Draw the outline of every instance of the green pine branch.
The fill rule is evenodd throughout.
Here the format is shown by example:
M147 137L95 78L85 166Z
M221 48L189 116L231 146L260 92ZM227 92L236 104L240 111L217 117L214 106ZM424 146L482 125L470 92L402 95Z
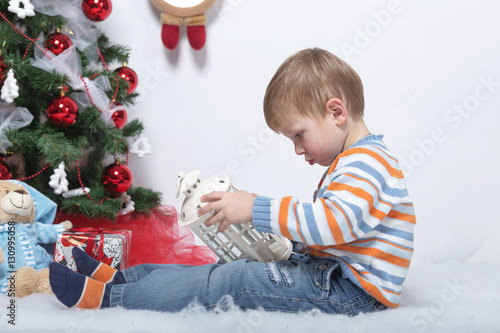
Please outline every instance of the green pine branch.
M130 47L122 45L112 44L110 43L109 39L105 34L101 33L99 37L97 42L104 60L107 64L111 64L114 62L118 62L122 64L128 61L130 54Z
M131 200L134 201L135 214L139 214L146 213L152 207L159 205L161 202L162 194L159 192L150 189L138 187L131 187L126 193L131 196Z
M67 213L81 214L90 218L101 217L113 220L116 218L118 213L122 207L122 200L118 198L110 198L108 193L106 193L104 189L100 188L91 189L89 195L93 199L91 199L85 195L68 198L63 201L61 205L63 210Z
M129 138L132 137L137 137L143 132L144 128L143 124L139 121L139 120L135 119L130 121L126 124L122 130L123 137Z

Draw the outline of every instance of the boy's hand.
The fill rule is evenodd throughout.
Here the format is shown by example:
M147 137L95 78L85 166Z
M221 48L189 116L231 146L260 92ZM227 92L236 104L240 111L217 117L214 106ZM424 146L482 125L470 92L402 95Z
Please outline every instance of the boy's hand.
M253 202L256 195L246 191L230 192L222 192L218 191L207 194L201 197L201 202L210 202L198 210L198 217L213 211L215 214L204 223L208 227L220 222L219 232L223 232L228 227L232 224L239 223L244 223L252 221L252 214Z

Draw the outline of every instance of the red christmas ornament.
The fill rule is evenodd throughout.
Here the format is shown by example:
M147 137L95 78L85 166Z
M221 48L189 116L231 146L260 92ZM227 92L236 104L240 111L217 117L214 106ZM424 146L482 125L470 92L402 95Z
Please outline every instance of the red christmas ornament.
M5 74L8 68L8 65L3 61L3 57L0 57L0 86L3 86L4 82L6 78L6 76Z
M127 119L127 113L125 109L121 109L114 112L111 117L117 129L121 129L126 125ZM120 105L122 105L118 103L116 103L114 104Z
M61 97L56 99L47 107L46 112L47 117L50 122L54 125L58 127L67 127L72 126L76 122L79 112L78 107L75 101L70 98L66 96Z
M128 190L131 186L133 181L133 176L131 170L125 165L121 164L117 158L114 163L106 167L103 172L101 177L101 181L103 185L108 191L111 195L117 197Z
M118 68L113 72L117 73L118 77L124 79L129 83L129 88L126 90L129 94L133 92L137 88L138 84L138 77L135 71L128 67L125 66Z
M57 56L72 46L72 43L69 37L59 32L55 32L48 35L45 42L45 46L46 48Z
M111 14L112 8L112 4L111 0L83 0L82 4L82 8L83 12L87 18L95 22L99 22L105 20Z
M12 179L12 173L8 165L4 162L5 156L0 154L0 180L7 180Z

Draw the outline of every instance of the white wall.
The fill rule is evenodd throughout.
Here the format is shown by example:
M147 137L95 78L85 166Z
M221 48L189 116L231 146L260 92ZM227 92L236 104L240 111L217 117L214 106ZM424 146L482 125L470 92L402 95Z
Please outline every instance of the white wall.
M500 45L499 2L494 0L319 0L309 1L287 0L221 0L208 13L207 46L198 52L191 49L183 26L179 47L173 51L165 50L160 39L160 14L147 0L113 0L113 14L99 25L114 42L128 45L133 49L129 64L139 75L141 96L136 106L129 109L129 117L142 119L146 128L145 133L153 147L154 154L142 158L130 157L136 185L150 187L164 193L164 203L180 208L182 198L174 199L178 172L200 169L203 178L222 172L231 172L236 187L269 196L297 195L302 201L309 201L324 170L318 166L310 166L294 154L291 143L267 129L262 112L262 99L268 82L281 62L299 49L316 46L330 50L348 62L358 71L364 82L366 98L366 122L373 133L385 134L385 141L405 165L410 193L414 199L417 212L417 253L433 256L459 256L477 261L499 261L500 247L496 239L500 230L498 214L499 157Z

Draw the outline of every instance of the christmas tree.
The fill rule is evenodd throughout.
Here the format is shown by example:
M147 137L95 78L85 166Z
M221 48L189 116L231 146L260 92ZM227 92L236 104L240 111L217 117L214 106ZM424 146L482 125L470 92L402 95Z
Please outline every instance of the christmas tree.
M128 168L129 146L140 137L144 129L142 123L137 120L127 121L126 107L132 105L137 94L133 92L137 83L137 74L126 65L130 50L125 46L112 44L95 22L105 19L111 11L111 0L33 0L0 0L0 84L2 91L0 105L0 179L12 178L21 180L37 189L56 203L65 214L79 213L89 217L103 217L113 219L120 213L142 214L160 203L161 195L153 190L132 186L132 173ZM109 162L109 157L114 157L115 162ZM135 205L131 210L130 199ZM127 211L121 210L128 203Z

